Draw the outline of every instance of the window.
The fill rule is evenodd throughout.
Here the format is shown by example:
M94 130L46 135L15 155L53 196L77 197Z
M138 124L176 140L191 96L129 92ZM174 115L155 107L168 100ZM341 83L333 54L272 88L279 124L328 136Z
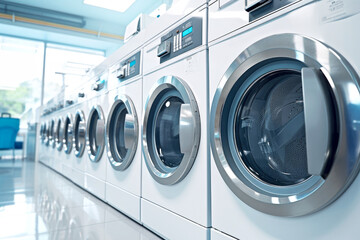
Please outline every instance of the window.
M25 112L40 106L41 94L41 89L43 62L44 43L40 42L2 36L0 36L0 112L7 112L11 113L13 117L22 118Z
M73 89L81 84L87 72L93 67L97 65L104 60L104 52L100 51L91 50L52 44L48 44L46 51L45 76L44 104L52 98L66 89Z

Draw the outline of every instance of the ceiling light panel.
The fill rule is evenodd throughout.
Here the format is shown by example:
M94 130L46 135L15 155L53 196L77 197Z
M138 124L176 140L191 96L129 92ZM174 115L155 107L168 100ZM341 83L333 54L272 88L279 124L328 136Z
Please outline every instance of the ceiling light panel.
M94 6L112 10L120 12L124 12L136 1L134 0L84 0L84 4L86 4Z

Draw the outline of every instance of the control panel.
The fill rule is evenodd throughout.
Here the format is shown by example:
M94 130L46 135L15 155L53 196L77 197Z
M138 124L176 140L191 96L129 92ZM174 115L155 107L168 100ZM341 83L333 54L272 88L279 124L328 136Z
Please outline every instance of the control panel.
M275 11L292 3L299 1L300 0L245 0L245 10L249 12L249 20L250 22L255 20Z
M160 59L160 63L162 63L177 56L181 54L197 47L202 44L202 18L198 17L194 17L179 26L175 28L165 35L161 37L161 42L157 50L157 55Z
M117 78L121 81L124 81L133 77L140 74L140 61L141 53L140 51L138 52L127 59L121 62L116 70L116 74Z
M95 91L99 91L105 88L106 84L106 81L104 77L101 77L95 81L96 82L92 84L91 89Z

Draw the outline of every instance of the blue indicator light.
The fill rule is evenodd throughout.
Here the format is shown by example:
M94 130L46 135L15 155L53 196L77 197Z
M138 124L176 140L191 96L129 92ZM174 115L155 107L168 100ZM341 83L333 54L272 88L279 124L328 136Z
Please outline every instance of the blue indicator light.
M136 60L132 60L134 61L130 62L130 67L134 66L136 64Z
M182 37L184 37L192 32L193 28L194 27L189 27L189 28L183 31L182 33Z

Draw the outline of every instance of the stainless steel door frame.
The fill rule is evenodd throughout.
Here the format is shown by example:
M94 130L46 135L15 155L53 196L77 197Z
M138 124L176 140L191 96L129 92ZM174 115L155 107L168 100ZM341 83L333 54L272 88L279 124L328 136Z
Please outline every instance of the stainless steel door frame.
M180 182L189 172L195 160L198 150L201 136L200 123L200 117L197 102L190 88L184 80L174 76L164 76L157 81L150 91L146 101L143 119L143 152L147 168L154 179L161 184L170 185ZM159 150L155 139L156 133L155 126L156 126L160 111L166 104L170 105L169 99L174 97L182 102L179 111L179 145L178 147L183 156L178 166L172 167L166 166L161 159L159 155Z
M265 38L255 43L243 51L233 62L223 76L214 97L210 117L210 133L211 147L216 165L224 181L237 197L250 206L265 213L280 216L300 216L320 210L337 199L353 181L359 172L360 138L360 133L356 124L360 116L360 109L359 78L355 71L341 55L326 45L314 39L294 34L280 34ZM250 172L242 159L242 155L234 154L234 147L231 143L232 139L227 139L227 132L233 131L225 120L228 113L224 111L230 107L226 105L232 101L228 97L234 85L246 82L246 77L251 75L258 65L266 62L268 63L279 59L298 62L305 65L301 72L303 84L305 113L305 125L317 126L320 131L308 131L310 127L306 126L306 140L308 168L313 168L311 177L301 183L289 186L275 186L260 180ZM332 97L335 117L326 112L321 116L322 109L318 106L324 106L324 95L326 91ZM322 90L314 94L306 94L312 84ZM336 128L332 137L328 135L332 120L336 120ZM313 141L324 136L324 145ZM330 137L337 143L330 146L326 143ZM243 95L251 89L252 85L248 83ZM318 101L323 103L315 107ZM316 99L316 104L309 102ZM324 90L324 84L329 89ZM311 142L314 146L308 146Z
M73 135L73 119L72 114L68 113L64 121L64 125L63 132L64 130L63 147L64 151L66 154L70 154L73 144L72 145Z
M125 95L119 95L115 97L114 102L109 113L106 126L106 141L107 155L112 167L118 171L124 171L131 163L135 155L137 149L139 134L138 119L135 107L130 97L124 94ZM120 151L119 148L122 148L123 151Z
M40 130L40 139L42 144L45 144L46 134L46 122L42 122Z
M64 138L63 125L64 121L62 117L59 117L57 121L55 132L55 143L58 151L61 151L63 146L63 136Z
M86 147L86 121L84 112L81 110L77 110L76 114L75 115L73 127L74 127L73 134L73 143L74 153L77 158L79 158L83 155L85 147Z
M55 140L55 129L56 127L55 120L53 117L50 121L50 125L49 140L49 145L53 148L55 148L56 145Z
M90 161L95 162L99 161L100 160L104 150L105 146L105 120L103 111L101 107L102 106L97 105L93 106L89 114L86 131L86 145L88 154Z
M46 146L49 146L50 132L50 123L51 122L47 121L45 129L45 138L44 142Z

